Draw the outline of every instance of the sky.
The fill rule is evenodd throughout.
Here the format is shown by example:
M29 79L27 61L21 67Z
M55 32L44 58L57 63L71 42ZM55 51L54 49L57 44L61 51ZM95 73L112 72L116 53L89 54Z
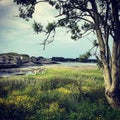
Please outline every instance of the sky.
M95 36L92 34L81 39L77 41L72 40L70 34L68 34L66 33L66 29L60 28L57 30L56 35L54 40L51 44L47 45L45 50L43 50L43 46L39 44L45 39L45 36L42 34L36 34L33 29L32 26L32 22L33 24L34 20L43 24L44 25L57 19L55 16L59 15L58 14L56 10L48 4L46 3L41 3L36 6L34 15L33 13L33 18L28 22L18 17L16 17L18 14L18 7L14 2L13 4L13 0L0 0L0 53L14 52L22 54L27 54L31 56L37 56L35 57L42 56L47 58L56 57L75 58L79 57L79 55L84 53L89 50L92 46L92 42L91 41L95 39Z

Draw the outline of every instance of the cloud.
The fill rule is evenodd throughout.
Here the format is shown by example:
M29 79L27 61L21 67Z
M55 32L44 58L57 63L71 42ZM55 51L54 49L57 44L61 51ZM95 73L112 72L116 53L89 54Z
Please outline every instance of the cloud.
M0 41L7 40L13 40L13 41L18 39L18 37L22 36L22 34L26 33L27 36L27 32L32 29L31 24L32 23L29 23L24 20L17 17L15 17L18 13L18 8L11 0L7 1L9 0L2 0L4 1L0 1L0 19L1 17L0 22L0 37L1 37Z
M11 5L12 1L10 0L1 0L0 3L1 6L7 6Z
M7 16L9 16L9 14L14 14L16 11L17 10L15 5L12 0L1 0L0 3L0 16L1 14L3 18ZM16 10L15 11L15 9L16 9Z
M33 32L32 25L33 21L31 20L28 22L24 21L26 20L21 19L18 17L15 16L18 15L18 6L10 0L11 1L5 0L4 0L0 2L0 18L1 16L0 23L0 35L4 36L5 34L7 38L7 36L10 37L11 37L15 35L20 34L24 31L26 31L31 30L29 31ZM49 22L53 21L54 20L53 9L50 5L45 3L41 3L36 6L36 8L35 12L33 16L33 20L36 20L40 22L45 25L46 24ZM6 34L7 32L7 35ZM27 36L27 33L26 34Z
M47 24L48 22L52 22L56 19L55 16L57 15L57 11L51 6L47 3L41 3L35 6L35 13L33 15L33 19L35 19L35 20L44 24Z

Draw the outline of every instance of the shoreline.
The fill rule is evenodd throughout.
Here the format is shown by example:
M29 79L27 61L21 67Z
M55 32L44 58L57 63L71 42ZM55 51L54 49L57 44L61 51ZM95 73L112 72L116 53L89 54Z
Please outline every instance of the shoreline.
M87 64L78 66L75 65L69 66L62 64L45 64L47 65L36 66L32 66L17 68L12 68L0 69L0 77L5 77L16 76L20 75L18 76L23 75L28 75L32 74L30 75L34 74L32 75L36 74L35 71L42 71L42 69L46 69L57 68L61 68L59 69L63 68L68 69L66 68L77 70L91 70L99 68L96 66L98 65L88 65L90 64L86 65Z

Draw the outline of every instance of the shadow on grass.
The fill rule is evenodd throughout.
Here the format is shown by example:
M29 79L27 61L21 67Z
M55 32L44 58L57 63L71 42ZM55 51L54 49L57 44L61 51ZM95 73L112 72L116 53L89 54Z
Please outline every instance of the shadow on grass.
M9 92L0 86L0 98L4 98L7 97L8 93Z
M22 107L18 107L14 104L12 104L0 103L0 120L29 120L29 119L33 113L34 112L28 109L25 109L25 108L21 106Z

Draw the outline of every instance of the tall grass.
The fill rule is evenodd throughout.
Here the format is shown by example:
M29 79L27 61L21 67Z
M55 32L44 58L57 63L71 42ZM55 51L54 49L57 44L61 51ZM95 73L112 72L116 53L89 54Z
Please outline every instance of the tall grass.
M119 112L112 109L108 105L104 96L104 89L102 73L100 70L85 70L62 68L50 68L52 69L47 69L45 73L40 73L36 75L23 76L19 76L4 78L0 78L0 119L3 120L120 120L120 116Z

